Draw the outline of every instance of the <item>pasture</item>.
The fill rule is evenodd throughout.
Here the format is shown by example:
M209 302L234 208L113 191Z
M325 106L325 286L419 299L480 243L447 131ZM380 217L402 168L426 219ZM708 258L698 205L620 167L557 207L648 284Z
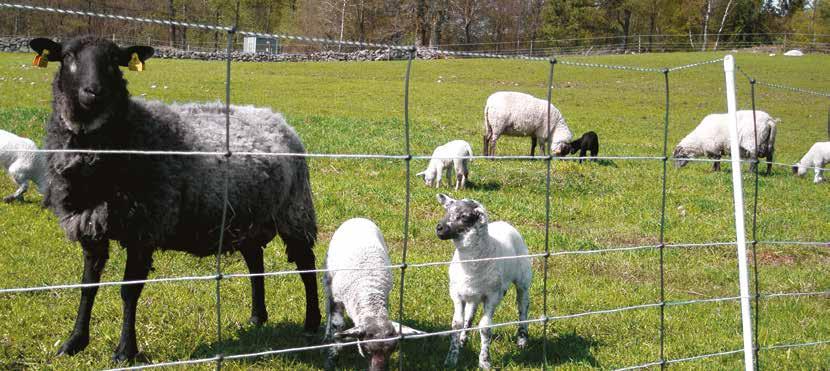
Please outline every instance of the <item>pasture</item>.
M311 153L404 154L403 81L405 62L275 63L233 63L231 103L267 106L284 113ZM300 279L294 275L266 278L266 298L270 319L261 329L249 326L250 290L247 278L222 281L222 342L216 339L215 284L213 280L147 284L140 299L137 326L141 362L153 363L303 346L320 343L301 334L304 309ZM616 160L579 164L574 161L553 161L551 184L551 249L556 252L650 245L659 243L662 161ZM455 138L469 141L477 155L482 151L482 114L485 97L498 90L517 90L544 98L549 63L507 60L457 59L413 62L410 102L412 154L429 155L434 147ZM662 74L556 65L553 103L562 111L576 137L591 129L600 135L600 156L662 156L665 94ZM0 369L96 369L113 367L110 357L118 341L122 305L117 286L100 289L93 314L90 347L74 357L53 356L72 328L79 297L78 289L0 295ZM452 243L436 239L434 227L444 211L435 200L436 192L482 201L494 220L506 220L518 228L533 253L545 252L545 161L473 160L468 190L429 189L413 174L426 168L427 160L412 160L411 205L407 262L450 261ZM321 266L331 234L346 219L359 216L373 219L384 232L393 263L402 260L406 163L400 160L309 158L319 228L317 260ZM556 316L660 302L659 250L554 256L549 259L549 315ZM656 361L659 357L659 307L551 321L548 334L548 364L561 369L618 368ZM81 246L67 242L52 213L40 207L41 196L31 189L24 204L0 204L0 288L41 286L80 282L82 262ZM683 169L668 168L665 235L666 244L735 241L729 164L714 174L709 163L693 163ZM775 167L772 175L759 177L757 240L830 241L830 187L792 176L788 167ZM674 359L741 348L739 302L730 300L665 307L665 358ZM50 111L51 83L57 62L41 70L30 67L32 54L0 54L0 128L40 141ZM664 249L666 302L738 296L737 267L734 246ZM225 62L150 59L144 73L124 71L132 95L167 101L212 101L224 98ZM781 119L776 146L776 162L795 163L815 141L827 140L828 99L758 85L758 107ZM762 293L827 291L830 286L830 251L824 247L760 243L756 254ZM827 295L762 299L760 310L760 346L830 339L830 302ZM670 73L669 150L708 113L726 111L721 63ZM446 266L406 269L405 324L430 332L449 329L452 313ZM826 91L830 85L830 56L811 56L793 59L738 52L735 62L758 80ZM542 366L542 325L530 325L530 345L522 351L515 347L515 326L498 328L491 350L492 366L515 370ZM825 346L760 351L760 367L783 369L818 369L830 364L830 350ZM675 66L722 57L723 53L676 53L666 54L569 58L576 61L656 67ZM450 342L445 336L405 341L402 345L406 369L441 368ZM323 354L316 350L224 363L227 369L317 369L323 366ZM214 258L199 259L173 252L157 252L151 278L214 274ZM740 353L681 364L682 368L733 369L743 367ZM275 239L266 251L266 271L293 270L295 266L286 262L281 241ZM542 317L542 261L535 258L530 318ZM126 254L114 244L102 281L120 281ZM502 137L497 154L529 154L530 139ZM515 293L511 290L497 311L494 323L516 320ZM477 333L459 357L460 368L476 368L479 343ZM340 366L363 369L366 363L352 347L341 352ZM751 237L753 174L744 172L748 233ZM241 255L223 256L224 273L247 273ZM738 74L739 108L749 109L749 84ZM393 319L398 317L398 271L390 302ZM12 193L13 183L3 173L0 194ZM190 367L209 370L213 363Z

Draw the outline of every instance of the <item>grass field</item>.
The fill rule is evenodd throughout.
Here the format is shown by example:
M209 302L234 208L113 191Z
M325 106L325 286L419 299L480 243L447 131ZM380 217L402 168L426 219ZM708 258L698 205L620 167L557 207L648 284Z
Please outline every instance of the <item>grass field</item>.
M311 153L403 154L403 81L405 62L233 64L232 102L272 107L285 113ZM151 363L302 346L320 342L302 337L303 301L301 283L295 275L265 279L270 321L259 329L247 324L250 307L248 279L230 279L221 283L223 341L217 342L214 281L147 284L140 302L137 325L141 361ZM616 160L585 164L555 160L551 180L552 250L569 251L658 244L660 231L662 162ZM410 96L412 153L428 155L437 144L465 138L480 155L483 101L495 90L517 90L544 97L548 63L505 60L414 61ZM556 65L554 103L563 112L576 135L592 129L600 135L600 155L662 156L665 93L663 75ZM73 357L53 356L72 328L79 297L78 289L17 294L0 294L0 369L91 369L115 367L109 358L119 339L121 302L117 286L99 289L91 327L91 343L85 351ZM321 265L330 235L347 218L362 216L375 220L386 236L393 262L402 259L405 163L394 160L310 159L310 167L320 232L317 256ZM549 315L556 316L660 302L659 251L650 250L557 256L550 258ZM547 357L553 369L620 368L659 359L659 307L551 321ZM53 215L39 206L40 196L31 190L25 204L0 204L0 289L80 282L82 249L66 240ZM683 169L668 168L665 238L667 244L735 241L729 166L715 174L706 163L694 163ZM533 252L545 251L545 163L541 161L476 161L472 164L470 188L464 191L440 190L458 198L476 198L488 208L492 220L506 220L517 226ZM830 187L792 176L788 168L776 167L773 175L760 177L757 240L830 241ZM674 359L741 348L740 306L733 301L666 306L665 358ZM0 54L0 128L40 141L50 109L50 85L57 63L46 69L29 68L30 54ZM735 247L718 247L665 249L665 300L671 302L738 295ZM168 101L212 101L224 97L224 62L150 60L146 73L126 73L132 95ZM781 119L776 146L777 162L795 163L814 141L826 140L828 100L758 85L758 107ZM825 247L760 243L756 252L762 293L826 291L830 286L830 251ZM830 340L830 302L826 295L764 299L760 305L760 346ZM722 64L712 64L670 74L669 150L708 113L725 111ZM405 323L426 331L449 330L452 312L446 266L406 270ZM830 56L815 56L793 59L738 53L737 64L759 80L827 91L830 86ZM443 213L432 190L413 177L408 262L447 261L452 255L452 244L436 239L433 227ZM499 328L491 350L493 366L509 369L539 368L542 364L542 326L532 324L528 349L516 349L513 327ZM830 364L830 348L823 346L760 351L760 366L770 369L821 369ZM673 54L590 57L570 60L655 67L673 66L722 57L720 53L677 53ZM228 369L318 369L324 364L319 350L224 363ZM404 342L406 369L440 369L450 341L445 336ZM154 278L213 274L214 258L196 259L177 252L156 253ZM680 364L680 368L741 369L741 353ZM531 297L531 319L542 316L542 260L536 259ZM103 281L120 281L126 255L114 243ZM281 242L274 241L266 254L266 270L295 269L285 259ZM528 154L528 138L503 138L499 143L499 154ZM495 323L516 320L515 295L511 290L496 313ZM478 335L460 357L461 368L477 367ZM364 368L367 364L352 348L343 351L340 363L345 368ZM240 254L224 258L224 272L247 272ZM749 84L739 76L739 108L749 108ZM753 175L744 173L747 204L751 211ZM4 176L0 186L3 196L13 191L12 182ZM397 318L398 286L391 296L392 312ZM412 174L426 167L426 160L412 161Z

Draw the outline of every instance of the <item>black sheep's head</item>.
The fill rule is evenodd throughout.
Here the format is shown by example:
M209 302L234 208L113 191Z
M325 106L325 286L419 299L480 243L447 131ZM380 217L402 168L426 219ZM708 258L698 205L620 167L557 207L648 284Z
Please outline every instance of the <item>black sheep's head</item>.
M129 96L120 66L127 66L134 55L142 62L152 57L155 49L145 46L134 46L122 48L107 40L89 36L83 36L61 43L44 38L30 40L30 47L36 52L42 55L44 50L48 50L47 60L61 62L60 68L56 74L53 89L56 111L66 129L77 135L90 133L96 131L123 109Z

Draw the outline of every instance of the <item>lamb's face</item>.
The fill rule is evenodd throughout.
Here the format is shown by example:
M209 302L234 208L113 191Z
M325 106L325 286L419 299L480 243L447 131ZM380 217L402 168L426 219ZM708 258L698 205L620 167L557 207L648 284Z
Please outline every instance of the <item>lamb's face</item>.
M96 131L122 108L128 96L126 84L119 66L127 66L133 56L143 61L151 57L153 53L153 48L141 46L121 48L109 41L88 36L73 39L65 43L57 43L48 39L35 39L30 42L32 49L41 54L48 50L48 60L61 62L61 66L55 77L53 92L60 120L67 129L75 134L87 134Z
M459 200L455 200L443 194L437 195L438 202L445 208L445 214L436 227L436 234L440 239L445 240L454 239L476 230L482 223L486 224L487 217L486 212L481 204L476 201L467 199Z
M677 147L676 147L673 153L673 157L675 158L675 167L680 168L688 164L689 160L686 158L691 158L691 155L687 153L683 149L683 148L679 146Z
M386 370L388 359L398 346L397 331L390 321L379 321L366 326L364 337L360 340L370 340L395 338L387 341L374 341L360 344L364 351L369 354L370 360L370 370Z

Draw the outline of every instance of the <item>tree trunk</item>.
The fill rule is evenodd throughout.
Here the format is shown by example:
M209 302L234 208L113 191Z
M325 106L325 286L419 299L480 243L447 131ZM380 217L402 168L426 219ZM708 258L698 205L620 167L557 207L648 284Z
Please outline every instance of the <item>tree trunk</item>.
M692 35L691 30L691 28L689 28L688 32L689 40L691 48L692 52L693 51L696 49L694 44Z
M709 19L711 12L711 6L712 8L711 0L706 0L706 8L704 13L703 22L703 29L702 42L701 51L705 51L707 43L708 31L708 25Z
M188 49L187 32L187 27L183 27L181 30L180 34L181 36L181 40L180 47L184 49ZM187 8L188 1L184 1L182 7L182 19L187 22L188 6Z
M443 25L447 18L446 11L446 3L436 3L434 2L431 8L435 10L431 12L433 14L432 21L429 44L430 47L434 47L440 44L441 36Z
M717 50L719 42L719 39L727 18L732 1L733 0L729 0L724 11L724 14L717 33L716 38L716 42L715 42L713 50Z
M426 7L426 0L416 0L416 37L415 44L418 46L422 46L427 44L429 35L428 33Z
M623 32L624 36L623 45L623 52L625 53L628 49L628 42L630 27L630 21L632 13L630 9L623 9Z
M176 26L174 25L170 25L170 47L175 47L176 39ZM170 21L175 20L175 13L174 0L168 0L168 5L169 17Z
M341 51L344 32L345 12L345 11L347 0L343 0L342 9L341 9L340 30L338 48L338 52L340 52Z

